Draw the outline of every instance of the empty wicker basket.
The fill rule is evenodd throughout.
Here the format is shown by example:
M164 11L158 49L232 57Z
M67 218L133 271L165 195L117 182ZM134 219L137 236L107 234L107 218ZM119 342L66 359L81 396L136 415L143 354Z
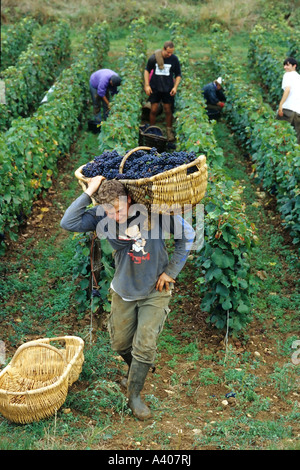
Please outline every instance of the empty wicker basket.
M169 213L170 211L180 213L185 205L190 205L194 206L202 200L206 191L208 174L207 170L206 157L201 155L193 161L148 178L134 179L125 179L119 180L124 184L128 191L134 202L145 206L149 212ZM89 180L82 174L82 170L85 165L83 165L74 172L81 186L86 189ZM139 149L150 150L150 147L140 146L130 151L124 156L120 166L120 173L122 173L125 161ZM92 199L93 203L97 205L97 195L95 194Z
M68 387L77 380L81 371L84 358L83 353L84 343L81 338L74 336L65 336L56 338L45 338L26 343L19 347L11 361L0 373L0 413L10 421L24 424L50 417L61 407L65 400L68 392ZM62 344L66 347L56 347L49 343L57 343L58 346Z

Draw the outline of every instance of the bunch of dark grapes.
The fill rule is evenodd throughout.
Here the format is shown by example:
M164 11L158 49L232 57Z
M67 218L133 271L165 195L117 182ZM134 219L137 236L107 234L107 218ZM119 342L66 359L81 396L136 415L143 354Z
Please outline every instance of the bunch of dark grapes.
M95 157L94 161L84 166L82 172L85 177L93 177L99 175L101 175L108 179L137 179L150 177L190 162L196 159L196 155L195 152L188 152L182 151L169 153L165 152L159 154L154 146L150 151L138 150L133 154L129 156L124 165L122 174L119 173L119 169L123 156L119 155L117 151L106 151L99 156Z
M95 157L93 162L90 162L83 167L82 172L84 176L89 178L96 176L101 175L108 179L112 179L116 178L119 174L119 169L123 156L119 155L117 151L105 151L99 156Z

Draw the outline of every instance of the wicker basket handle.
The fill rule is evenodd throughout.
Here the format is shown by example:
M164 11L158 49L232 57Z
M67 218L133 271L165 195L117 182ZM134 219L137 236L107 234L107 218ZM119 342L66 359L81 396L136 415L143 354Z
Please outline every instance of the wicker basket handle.
M51 345L45 343L41 343L35 342L37 343L31 342L30 343L26 343L20 346L13 357L10 364L13 365L16 361L20 353L24 351L22 350L32 347L44 347L49 349L57 353L61 358L66 366L67 366L67 363L65 358L62 352L58 349Z
M75 177L81 182L85 182L83 183L87 184L87 179L83 176L81 172L83 168L86 165L83 165L79 167L75 172Z
M120 174L124 173L123 172L123 168L125 163L129 156L133 154L135 152L139 150L151 150L151 147L141 146L139 147L137 147L129 151L123 158L120 164L119 171Z

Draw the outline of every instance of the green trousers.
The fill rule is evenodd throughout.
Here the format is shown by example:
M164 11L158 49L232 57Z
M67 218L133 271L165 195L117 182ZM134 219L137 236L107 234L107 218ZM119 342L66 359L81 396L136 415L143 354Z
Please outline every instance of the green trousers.
M153 365L156 357L157 345L157 339L162 330L169 311L168 305L171 297L171 290L159 292L155 290L145 299L134 301L125 301L115 292L111 290L112 299L111 308L111 312L108 319L108 328L110 336L112 349L116 351L121 355L131 351L133 357L138 361Z

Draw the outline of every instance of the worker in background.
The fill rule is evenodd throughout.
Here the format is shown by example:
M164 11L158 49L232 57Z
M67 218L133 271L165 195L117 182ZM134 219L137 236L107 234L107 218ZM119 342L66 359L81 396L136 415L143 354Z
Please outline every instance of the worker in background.
M119 75L112 70L108 69L101 69L94 72L90 77L90 91L92 99L94 110L95 120L100 122L107 119L110 107L110 96L116 94L118 91L118 87L121 83L121 79Z
M280 102L278 110L277 119L282 120L288 121L294 128L296 132L297 136L297 141L300 145L300 76L296 69L298 64L296 59L290 57L285 59L283 65L285 72L283 76L282 83L283 94Z
M209 119L217 119L220 117L222 110L225 105L226 98L222 86L222 78L218 77L217 79L211 82L204 86L202 90L204 98L206 102L206 107Z
M167 139L171 142L175 140L175 137L172 129L174 102L174 98L177 92L178 86L181 80L181 69L179 59L174 53L174 45L172 41L166 41L162 49L157 50L149 58L144 73L144 89L149 98L151 105L149 121L151 126L155 124L160 103L162 103L166 118L167 134Z

